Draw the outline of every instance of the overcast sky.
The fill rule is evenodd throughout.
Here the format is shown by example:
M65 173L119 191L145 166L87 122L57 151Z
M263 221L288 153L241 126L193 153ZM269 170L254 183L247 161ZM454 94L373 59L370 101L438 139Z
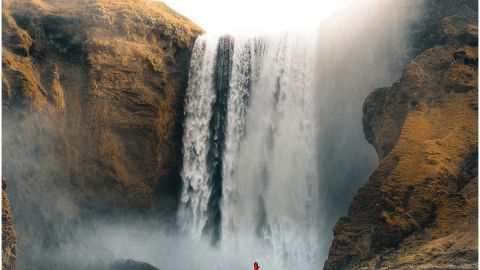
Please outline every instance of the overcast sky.
M278 31L295 28L309 28L316 27L321 20L326 18L334 12L347 4L350 0L254 0L162 0L168 5L183 15L188 17L203 28L209 33L253 33Z

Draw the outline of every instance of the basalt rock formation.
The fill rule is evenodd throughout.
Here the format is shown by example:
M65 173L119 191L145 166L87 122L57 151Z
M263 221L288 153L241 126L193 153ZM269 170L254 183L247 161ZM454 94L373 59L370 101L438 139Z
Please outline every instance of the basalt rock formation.
M476 269L478 256L477 229L478 145L477 138L478 54L477 1L427 0L423 5L419 19L411 28L413 59L405 66L401 78L391 86L375 90L366 98L363 109L363 122L366 138L376 149L381 162L365 186L358 191L349 208L348 216L340 218L334 229L334 239L324 269Z
M176 211L178 189L180 184L181 140L183 117L183 102L186 88L191 51L196 38L203 30L162 3L148 0L39 0L11 1L3 1L2 19L3 23L2 91L3 99L3 174L9 178L9 192L21 253L35 244L43 247L61 242L55 235L63 223L80 216L112 214L119 212L149 213L170 220Z

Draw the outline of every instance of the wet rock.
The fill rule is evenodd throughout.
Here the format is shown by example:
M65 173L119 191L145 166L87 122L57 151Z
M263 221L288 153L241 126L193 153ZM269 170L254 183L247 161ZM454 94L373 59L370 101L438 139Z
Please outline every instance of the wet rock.
M126 259L128 260L120 260L114 263L109 269L110 270L159 270L159 269L147 263L137 261L130 259Z

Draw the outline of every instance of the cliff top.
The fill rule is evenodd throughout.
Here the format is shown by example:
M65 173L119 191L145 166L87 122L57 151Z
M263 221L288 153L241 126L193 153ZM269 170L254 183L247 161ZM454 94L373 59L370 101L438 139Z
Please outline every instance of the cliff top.
M187 18L181 15L169 7L163 2L151 0L78 0L74 1L64 0L30 0L24 1L4 0L4 12L34 16L34 17L47 14L51 16L59 16L65 18L75 18L85 22L84 26L111 30L116 28L119 32L126 29L132 29L136 23L142 23L156 27L162 30L163 34L169 37L174 36L183 42L185 42L190 38L204 32L201 28ZM103 35L110 36L107 31L101 31ZM128 30L125 34L131 34Z

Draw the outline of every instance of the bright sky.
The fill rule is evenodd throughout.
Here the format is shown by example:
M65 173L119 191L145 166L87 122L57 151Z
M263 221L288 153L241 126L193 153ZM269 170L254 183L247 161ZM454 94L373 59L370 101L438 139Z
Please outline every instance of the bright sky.
M183 15L186 16L196 23L209 33L255 33L272 32L296 28L313 28L317 26L319 22L346 5L350 0L161 0Z

